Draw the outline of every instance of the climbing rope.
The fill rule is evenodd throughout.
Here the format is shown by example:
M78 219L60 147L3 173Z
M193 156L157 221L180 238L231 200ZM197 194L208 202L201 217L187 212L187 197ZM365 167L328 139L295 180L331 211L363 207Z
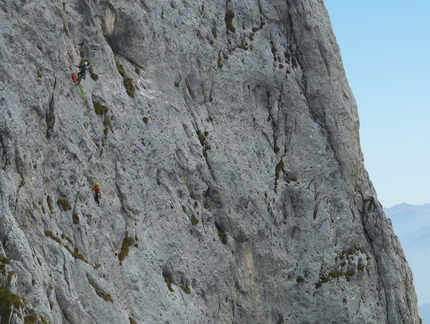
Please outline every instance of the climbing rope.
M87 103L85 95L83 91L82 86L80 83L78 86L80 94L85 106L86 106Z

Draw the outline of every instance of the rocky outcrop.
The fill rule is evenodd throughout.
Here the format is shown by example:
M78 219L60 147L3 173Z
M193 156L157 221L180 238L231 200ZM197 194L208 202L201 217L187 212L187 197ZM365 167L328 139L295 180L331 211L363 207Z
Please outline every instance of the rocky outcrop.
M318 0L197 2L183 1L95 1L69 0L61 2L4 0L0 5L0 167L0 269L2 277L0 323L272 323L419 323L412 275L390 221L385 217L363 164L358 133L359 124L355 101L346 80L339 52L324 5ZM82 82L84 97L69 78L76 64L86 59L93 67ZM98 180L104 194L98 208L88 187Z

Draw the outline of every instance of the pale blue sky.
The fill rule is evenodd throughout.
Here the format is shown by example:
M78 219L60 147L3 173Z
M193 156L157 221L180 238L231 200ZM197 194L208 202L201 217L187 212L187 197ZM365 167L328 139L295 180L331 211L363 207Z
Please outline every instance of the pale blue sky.
M347 77L357 103L360 120L360 136L365 165L375 188L380 202L387 208L403 202L418 205L430 203L430 39L430 0L403 1L393 0L324 0L341 53Z

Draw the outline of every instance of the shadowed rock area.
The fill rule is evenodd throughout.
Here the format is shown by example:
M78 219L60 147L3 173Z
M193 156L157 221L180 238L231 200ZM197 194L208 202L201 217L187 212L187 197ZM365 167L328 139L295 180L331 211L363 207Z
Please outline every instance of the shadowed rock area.
M168 1L2 0L0 10L0 323L114 323L119 324L152 323L419 323L417 301L410 270L390 221L386 218L364 166L359 140L359 122L355 100L346 80L338 47L322 0ZM82 84L82 95L70 76L84 60L92 64ZM101 185L102 197L99 208L89 187L96 181Z

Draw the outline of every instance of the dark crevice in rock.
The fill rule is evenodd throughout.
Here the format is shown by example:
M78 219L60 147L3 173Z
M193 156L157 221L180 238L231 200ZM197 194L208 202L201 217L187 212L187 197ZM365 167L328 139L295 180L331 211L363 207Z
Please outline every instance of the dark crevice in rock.
M55 101L54 103L55 97L54 95L56 83L56 78L55 76L54 83L54 88L52 92L51 97L49 104L49 108L46 113L46 124L47 128L46 137L49 138L51 137L55 124L56 119L54 111L55 109Z
M321 58L322 58L325 65L327 72L329 78L331 74L330 71L330 65L328 61L327 61L325 48L324 47L322 43L318 40L317 42L318 48Z
M0 143L2 151L1 155L1 159L3 166L2 166L3 168L6 167L7 161L7 152L6 147L5 145L3 136L0 133Z

